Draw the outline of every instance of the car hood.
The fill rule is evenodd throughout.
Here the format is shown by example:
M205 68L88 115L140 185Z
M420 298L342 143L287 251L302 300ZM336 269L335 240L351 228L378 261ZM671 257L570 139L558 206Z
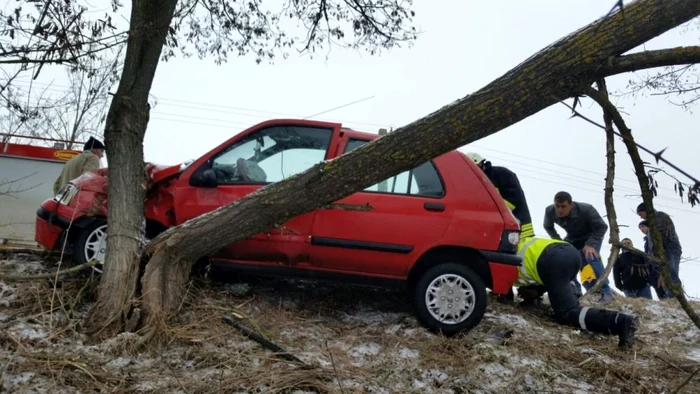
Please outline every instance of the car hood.
M79 177L70 182L81 190L97 192L107 194L107 190L108 168L102 168L85 173ZM172 178L180 173L184 170L185 166L181 164L175 165L159 165L147 162L145 167L148 181L147 186L148 191L156 184L166 179Z

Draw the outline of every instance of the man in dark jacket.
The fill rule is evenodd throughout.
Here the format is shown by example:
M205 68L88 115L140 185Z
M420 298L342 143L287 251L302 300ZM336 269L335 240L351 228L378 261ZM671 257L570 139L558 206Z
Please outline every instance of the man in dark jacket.
M564 241L568 242L582 253L584 264L588 263L593 269L596 278L603 277L604 267L600 259L600 249L608 226L595 208L591 204L580 202L574 202L569 192L561 191L554 196L554 203L545 209L544 221L543 226L552 239L562 239L554 227L555 223L562 227L567 233ZM612 291L606 277L601 288L601 297L599 301L604 304L613 300ZM596 279L582 283L586 289L590 289L595 283Z
M666 290L662 283L661 276L660 267L658 263L649 261L650 260L646 259L649 269L649 274L647 278L648 283L653 287L659 299L669 298ZM644 235L644 253L651 254L649 243L649 229L647 220L644 220L639 223L639 229Z
M615 285L619 290L623 291L626 296L632 298L637 298L641 297L649 299L652 299L650 286L648 282L649 270L649 266L644 257L634 254L622 249L620 254L613 267L613 273ZM628 247L634 247L630 238L624 238L621 243Z
M682 252L682 248L672 220L669 215L661 211L655 211L656 224L661 235L665 257L668 263L669 272L672 280L678 287L682 289L682 284L679 275L679 268ZM650 251L648 252L653 255L657 255L657 248L654 244L652 234L648 232L647 237ZM640 203L637 208L637 213L643 220L647 220L647 211L644 203ZM666 290L667 296L672 297L674 294L670 286L664 286Z
M493 166L491 162L487 160L477 153L470 152L465 155L471 160L480 168L499 192L506 204L511 210L520 223L521 231L521 237L531 237L535 236L529 209L524 192L515 173L507 168L500 166Z

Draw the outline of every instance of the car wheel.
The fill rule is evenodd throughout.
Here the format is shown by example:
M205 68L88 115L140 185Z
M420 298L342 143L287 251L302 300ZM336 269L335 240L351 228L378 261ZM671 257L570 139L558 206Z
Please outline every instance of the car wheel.
M487 296L485 286L481 278L470 268L462 264L447 262L438 265L428 270L419 278L414 289L414 303L418 320L432 331L441 333L447 336L470 330L479 324L485 313Z
M78 264L83 264L96 259L100 264L91 268L98 273L102 273L102 265L105 259L107 243L107 222L102 219L95 219L77 234L73 247L73 261Z

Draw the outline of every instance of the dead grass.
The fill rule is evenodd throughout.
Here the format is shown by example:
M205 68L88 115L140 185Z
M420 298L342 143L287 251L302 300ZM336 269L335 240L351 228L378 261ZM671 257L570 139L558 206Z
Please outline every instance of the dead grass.
M631 352L618 351L616 338L583 333L558 325L538 311L527 311L491 300L484 321L471 333L450 339L428 333L414 318L404 295L394 291L348 286L259 279L251 281L251 293L241 297L229 284L195 282L178 317L163 330L160 339L144 349L138 349L139 334L125 333L101 343L91 343L81 333L82 321L94 296L94 285L85 276L65 278L55 289L52 282L0 284L0 391L146 393L294 393L315 392L328 393L525 392L600 392L649 393L671 392L683 384L700 365L700 335L674 301L616 300L612 307L637 313L642 320L637 347ZM303 361L303 365L281 359L220 320L224 314L241 316L243 322ZM0 262L0 271L18 271L18 264L26 268L25 274L47 268L27 259ZM700 392L700 376L686 383L683 393Z

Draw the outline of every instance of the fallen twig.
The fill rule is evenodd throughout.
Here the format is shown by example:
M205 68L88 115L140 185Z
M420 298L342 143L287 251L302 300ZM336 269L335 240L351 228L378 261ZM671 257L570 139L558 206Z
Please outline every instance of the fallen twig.
M50 279L59 276L80 271L84 269L92 267L101 263L96 260L91 260L89 262L75 266L65 270L49 273L33 275L20 275L16 276L8 275L0 275L0 280L9 281L9 282L18 281L29 281L45 279Z
M700 373L700 368L698 368L686 378L686 380L673 391L673 394L677 394L680 393L681 389L689 383L695 376L699 371Z
M227 315L222 315L222 321L238 329L249 338L254 340L259 343L264 347L274 352L279 356L288 361L296 362L301 364L305 364L301 360L286 351L278 345L264 338L259 334L242 324L232 317Z

